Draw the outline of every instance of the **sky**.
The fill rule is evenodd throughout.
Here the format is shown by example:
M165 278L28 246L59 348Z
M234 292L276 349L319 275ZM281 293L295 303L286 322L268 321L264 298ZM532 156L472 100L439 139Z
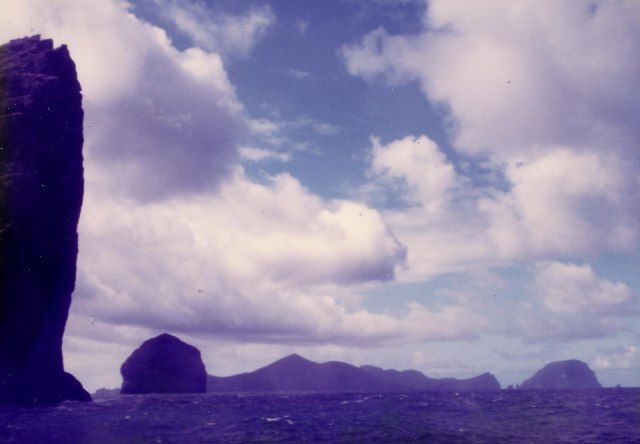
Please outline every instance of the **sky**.
M549 361L575 358L588 362L604 385L640 385L640 123L640 2L628 1L347 1L89 0L0 0L0 39L4 41L36 33L68 46L77 66L85 112L85 197L79 229L80 243L76 289L64 341L65 366L90 390L121 385L120 364L143 340L167 331L200 348L209 374L226 375L252 370L293 352L320 362L332 360L422 371L430 377L470 377L490 370L504 386L521 382Z

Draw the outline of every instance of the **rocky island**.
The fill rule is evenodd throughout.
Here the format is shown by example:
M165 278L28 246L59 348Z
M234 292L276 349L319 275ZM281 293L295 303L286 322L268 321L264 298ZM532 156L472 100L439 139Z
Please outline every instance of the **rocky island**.
M121 367L121 372L123 379L121 394L172 393L205 393L207 376L205 367L199 350L195 347L182 341L176 337L165 333L146 341L128 357Z
M91 400L90 396L72 375L63 371L62 340L75 283L78 240L77 228L83 197L83 115L81 91L74 64L65 45L54 49L52 40L41 40L39 35L12 41L0 47L0 404L52 404L66 400Z
M549 363L520 385L519 389L583 389L602 388L594 373L585 362L577 360L566 360Z
M385 370L374 366L362 366L360 368L376 376L389 385L400 387L404 390L419 391L475 391L498 390L501 388L495 376L488 372L472 378L466 379L444 378L429 378L421 372L414 370L408 370L400 371L392 369Z
M470 379L460 380L451 378L441 379L432 379L415 370L398 371L394 370L385 370L371 366L357 367L347 363L337 361L322 363L313 362L298 355L293 354L252 372L225 377L208 376L206 389L210 392L351 392L362 391L420 391L499 390L500 386L495 377L488 373Z

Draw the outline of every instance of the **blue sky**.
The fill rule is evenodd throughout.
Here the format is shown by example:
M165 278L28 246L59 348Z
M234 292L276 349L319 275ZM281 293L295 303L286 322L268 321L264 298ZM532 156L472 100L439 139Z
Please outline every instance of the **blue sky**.
M634 2L481 2L473 5L460 1L239 1L155 0L86 2L65 0L54 6L39 0L18 3L2 0L2 40L38 33L70 47L84 93L86 193L81 222L78 281L64 345L66 366L90 388L119 385L119 365L142 340L167 330L200 347L211 374L223 375L253 369L294 351L317 361L334 360L420 370L431 376L471 376L491 370L504 385L521 382L548 361L575 358L588 362L604 384L640 385L639 321L640 159L639 153L640 80L640 11Z
M381 26L395 32L420 29L419 13L425 6L417 2L394 5L360 2L335 2L330 5L314 2L285 1L281 2L201 2L212 13L246 14L250 10L268 10L274 18L274 25L267 28L251 50L250 55L241 56L230 54L225 56L227 72L237 90L238 96L254 118L295 123L306 119L327 127L325 132L314 129L312 125L292 125L282 131L290 141L275 148L286 151L296 151L296 145L304 145L308 150L298 150L292 160L285 165L275 162L258 165L246 164L253 178L259 179L260 170L272 174L283 171L290 172L313 191L327 197L348 197L351 189L365 182L366 164L364 160L370 147L370 135L375 134L385 140L393 140L409 134L421 134L426 132L446 147L447 139L442 128L445 116L424 99L417 84L373 88L348 73L338 53L342 46ZM193 40L162 14L155 1L135 3L140 16L166 27L176 47L184 49L194 44ZM252 142L266 149L274 149L258 137Z

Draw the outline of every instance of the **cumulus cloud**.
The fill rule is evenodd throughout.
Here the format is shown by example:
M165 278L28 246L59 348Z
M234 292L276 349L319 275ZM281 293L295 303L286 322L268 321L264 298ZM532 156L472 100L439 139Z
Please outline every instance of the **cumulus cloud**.
M424 135L419 137L410 136L383 144L378 138L373 138L370 153L369 171L372 185L367 194L374 201L385 193L402 202L383 211L384 218L402 242L407 245L407 267L398 270L401 279L415 281L447 272L466 272L473 268L508 264L514 261L537 260L550 260L560 257L572 259L605 251L629 251L637 245L640 231L636 208L640 207L640 189L637 176L617 159L599 153L574 151L561 147L538 157L504 166L502 184L478 187L470 177L459 171L435 143Z
M386 179L392 182L399 179L403 186L403 197L414 203L421 204L427 213L437 214L444 212L457 184L458 177L453 166L433 141L423 135L417 138L410 136L383 145L378 138L372 138L371 159L371 170L375 175Z
M240 15L234 15L220 11L213 11L211 6L201 1L171 0L154 0L160 10L160 14L163 19L171 23L182 33L191 39L194 44L206 50L220 52L226 55L246 57L254 46L274 24L277 19L269 5L253 6Z
M90 201L85 204L81 237L79 280L76 301L79 310L86 302L98 313L114 322L159 326L177 331L192 330L206 332L263 335L264 340L273 329L273 334L307 337L337 334L334 326L323 331L317 322L341 322L356 335L371 330L371 335L384 334L383 322L377 322L372 314L348 315L332 296L312 288L326 284L343 284L392 279L396 265L403 261L405 250L388 229L378 212L351 201L326 201L305 190L296 179L286 173L273 177L268 184L257 184L247 179L242 170L236 169L232 179L224 182L215 195L203 194L186 199L182 197L145 204L132 205L130 201L103 196L99 201ZM366 316L372 316L371 321L354 322ZM292 314L283 319L283 310Z
M631 315L634 296L632 291L627 284L620 282L612 282L606 279L599 279L589 265L578 265L555 262L537 264L536 281L536 290L546 309L554 313L567 314Z
M393 36L383 29L373 31L358 41L339 50L348 71L378 86L380 79L391 85L417 81L429 102L446 105L454 124L450 134L456 154L457 169L435 144L426 138L406 137L384 144L374 140L370 169L375 183L368 188L379 194L393 189L399 199L410 206L385 211L385 218L408 248L408 270L404 277L414 280L483 263L489 266L516 260L578 260L585 255L634 250L640 239L640 179L637 173L640 166L638 120L640 116L640 51L632 43L640 37L636 18L640 12L635 2L509 2L489 2L473 7L462 1L432 1L425 10L422 32ZM498 180L479 186L472 172L462 169L460 160L488 170Z
M628 250L637 245L640 232L640 223L636 216L640 203L640 184L636 175L618 159L602 153L573 151L561 146L545 155L508 166L504 174L511 188L506 192L498 192L488 197L482 197L478 203L479 212L490 221L489 235L501 257L521 256L523 252L538 255L554 255L574 256L606 250L613 251Z
M407 267L397 269L402 280L418 281L439 274L455 271L460 271L476 262L492 259L486 239L486 221L476 216L475 200L468 195L470 188L465 184L466 180L458 174L452 164L435 143L425 136L416 137L410 136L384 144L374 136L370 153L370 175L375 186L367 194L375 196L392 190L407 204L398 208L392 207L383 213L388 224L407 247Z
M513 1L506 5L500 1L490 1L474 7L463 1L430 1L425 13L423 32L411 35L391 35L381 28L365 36L361 42L344 47L341 52L350 73L368 79L381 77L392 83L402 83L417 79L425 95L434 103L441 102L449 105L457 123L456 144L459 149L471 154L486 153L503 160L513 160L558 144L585 146L596 142L603 148L613 151L612 140L626 149L637 148L638 127L633 123L640 114L639 78L640 50L634 43L640 36L637 20L640 6L634 2L541 2Z
M531 295L512 307L513 314L505 327L506 331L510 331L530 341L567 341L602 338L618 334L628 330L631 324L630 318L638 315L637 296L627 283L615 282L597 275L588 264L581 265L552 261L536 264L531 283Z

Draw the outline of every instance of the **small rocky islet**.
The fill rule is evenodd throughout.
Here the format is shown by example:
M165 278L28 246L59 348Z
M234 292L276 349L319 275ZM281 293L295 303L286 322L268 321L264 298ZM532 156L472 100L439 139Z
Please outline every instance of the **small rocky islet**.
M519 387L521 389L554 389L558 390L575 389L596 389L602 387L595 374L586 363L578 360L567 360L549 363L539 370L530 378L524 381Z
M166 393L206 393L206 386L207 376L200 352L196 347L186 343L174 336L165 333L146 341L128 357L121 367L121 372L123 379L121 394Z

